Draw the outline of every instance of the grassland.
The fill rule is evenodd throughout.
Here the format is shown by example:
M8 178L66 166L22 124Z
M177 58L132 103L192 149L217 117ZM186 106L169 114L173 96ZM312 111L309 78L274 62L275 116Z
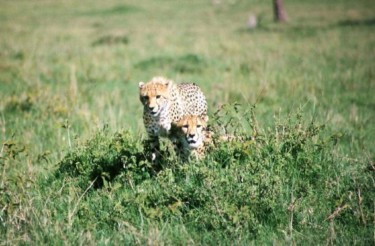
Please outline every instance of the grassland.
M375 4L372 0L309 1L285 1L289 22L283 26L272 22L271 1L241 0L222 0L219 5L207 0L179 1L166 0L160 1L71 1L1 1L0 7L0 245L27 244L262 244L336 244L373 245L375 240L375 147L373 140L375 133ZM179 81L193 81L201 86L207 97L212 127L220 131L224 130L245 136L257 134L257 140L218 144L204 160L185 164L179 162L173 155L167 155L157 168L144 159L143 143L145 136L141 117L142 108L138 98L138 81L146 81L157 74ZM259 27L253 30L246 29L246 21L250 13L258 15ZM166 154L170 148L167 141L162 143Z

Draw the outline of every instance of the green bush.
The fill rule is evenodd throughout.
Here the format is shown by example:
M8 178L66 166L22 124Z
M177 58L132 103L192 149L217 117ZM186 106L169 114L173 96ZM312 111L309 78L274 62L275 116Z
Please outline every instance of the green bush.
M302 240L297 232L311 231L310 237L323 240L321 233L329 227L329 221L339 228L350 228L353 237L359 230L365 235L371 231L367 225L371 220L372 205L371 200L371 173L360 169L347 173L336 163L340 163L334 153L334 149L337 138L324 134L324 127L314 122L304 122L301 114L292 115L285 120L279 120L272 129L263 129L257 126L253 106L235 104L226 106L213 117L212 127L227 132L241 132L237 140L225 142L216 141L202 161L183 163L173 155L167 156L168 151L163 152L164 158L159 166L155 166L146 160L141 140L135 138L126 132L111 134L106 130L101 130L91 139L69 152L61 162L57 174L61 177L68 175L76 179L82 188L94 181L98 189L92 190L80 206L76 223L82 226L94 223L102 228L116 230L117 221L126 221L139 228L143 222L149 226L163 224L182 224L194 235L208 235L213 240L219 240L218 235L224 235L228 239L245 237L250 240L255 240L267 230L277 231L283 228L287 239ZM333 219L327 219L331 213L345 205L345 209ZM359 189L362 193L360 202L355 195ZM239 113L242 117L223 117ZM246 128L254 129L246 135Z

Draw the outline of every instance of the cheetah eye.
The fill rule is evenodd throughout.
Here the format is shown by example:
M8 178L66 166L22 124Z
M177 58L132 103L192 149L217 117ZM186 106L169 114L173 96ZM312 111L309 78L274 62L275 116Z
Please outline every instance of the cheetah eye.
M188 125L187 124L185 125L181 126L184 128L188 128Z
M148 100L150 98L147 96L142 96L143 100Z
M157 95L156 98L158 99L162 96L159 95Z
M203 126L201 125L197 125L197 128L201 128Z

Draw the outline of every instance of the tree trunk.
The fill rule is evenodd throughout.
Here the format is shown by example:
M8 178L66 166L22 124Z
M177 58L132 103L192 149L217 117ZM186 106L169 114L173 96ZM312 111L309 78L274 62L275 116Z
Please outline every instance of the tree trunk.
M287 16L285 11L284 6L283 0L273 0L274 14L274 18L276 22L286 22L287 20Z

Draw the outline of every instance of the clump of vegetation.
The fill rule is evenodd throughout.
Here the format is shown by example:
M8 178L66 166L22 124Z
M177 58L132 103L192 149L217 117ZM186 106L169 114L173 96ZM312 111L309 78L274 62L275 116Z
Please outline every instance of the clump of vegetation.
M125 170L141 164L142 150L138 142L127 132L121 132L117 133L113 136L110 136L107 129L103 129L95 134L94 137L67 154L60 163L58 173L64 173L69 176L78 177L86 184L88 181L92 181L99 178L98 183L101 183L102 180L111 180L121 172L121 170Z
M300 114L292 115L285 120L279 120L273 129L264 129L254 125L256 121L253 107L236 104L232 106L226 106L216 113L215 127L221 127L227 132L234 130L239 138L229 142L216 142L204 160L184 164L173 155L165 158L162 168L154 166L146 160L140 142L126 132L111 135L107 130L98 132L92 139L69 152L61 162L57 172L60 178L67 175L78 181L83 190L90 182L96 182L98 190L91 192L76 211L84 217L76 217L74 223L102 224L114 231L117 221L126 221L140 230L160 224L183 225L195 241L203 234L211 240L219 240L219 235L225 235L228 241L238 238L253 240L270 230L275 231L282 230L286 240L301 241L309 230L308 239L312 241L317 238L321 241L335 237L331 227L345 231L354 239L371 233L372 208L371 190L374 186L368 182L372 174L363 167L355 170L349 174L339 164L343 159L334 155L334 149L337 138L324 134L324 126L313 122L305 122ZM111 199L104 199L99 206L91 200L106 191ZM258 133L255 138L248 138L249 132L241 125L248 125ZM95 212L111 210L111 217ZM238 113L242 118L235 117Z
M129 42L129 38L126 36L122 36L106 35L108 36L103 36L99 38L93 42L92 41L92 46L108 45L123 44L128 44Z
M130 14L136 12L138 12L140 9L134 6L130 5L126 5L122 4L123 5L116 5L112 7L108 8L103 8L93 9L88 11L82 12L77 12L77 14L87 16L102 16L125 15Z
M159 57L153 57L140 62L135 65L135 69L136 68L144 70L159 69L170 69L176 72L181 73L198 73L202 72L202 70L207 64L204 58L198 55L194 54L187 54L177 57L171 57L167 56Z
M8 111L12 112L15 111L26 111L26 112L31 110L34 104L34 98L33 98L29 95L25 93L26 94L24 94L17 96L13 96L10 98L8 100L5 105L5 110Z

